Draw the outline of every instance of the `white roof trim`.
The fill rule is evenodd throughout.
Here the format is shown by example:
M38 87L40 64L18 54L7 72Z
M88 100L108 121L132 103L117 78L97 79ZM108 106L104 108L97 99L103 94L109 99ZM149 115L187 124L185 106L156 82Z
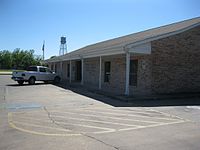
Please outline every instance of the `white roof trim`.
M142 40L131 43L125 44L127 45L121 44L117 45L109 45L109 47L103 48L94 47L94 49L89 49L87 52L87 46L78 50L72 52L68 54L61 56L59 56L53 59L49 59L44 62L55 62L71 60L75 60L83 58L88 58L113 55L119 54L123 54L126 52L135 53L139 53L150 54L151 50L151 44L149 45L150 42L157 40L171 36L181 33L196 27L200 25L200 21L199 23L194 24L176 31L171 32L159 35L150 37Z
M151 42L147 42L149 43L146 43L132 47L129 49L128 50L129 53L136 53L140 54L138 53L143 54L151 54Z
M196 23L198 24L195 24L191 26L185 28L177 31L168 33L161 35L148 38L141 41L139 41L132 43L126 45L125 48L129 49L135 46L139 45L153 41L165 38L171 36L178 34L179 34L186 31L196 27L199 26L200 26L200 23Z

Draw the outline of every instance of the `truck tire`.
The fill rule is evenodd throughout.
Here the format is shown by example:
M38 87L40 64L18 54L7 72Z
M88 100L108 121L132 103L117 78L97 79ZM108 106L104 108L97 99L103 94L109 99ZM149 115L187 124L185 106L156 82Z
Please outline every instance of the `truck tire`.
M23 85L24 81L22 80L18 81L17 81L19 85Z
M60 77L57 76L55 77L53 82L55 83L53 84L58 84L60 81Z
M34 85L35 83L35 78L33 77L31 77L28 82L29 82L30 85Z
M48 81L44 81L45 84L48 84L50 82Z

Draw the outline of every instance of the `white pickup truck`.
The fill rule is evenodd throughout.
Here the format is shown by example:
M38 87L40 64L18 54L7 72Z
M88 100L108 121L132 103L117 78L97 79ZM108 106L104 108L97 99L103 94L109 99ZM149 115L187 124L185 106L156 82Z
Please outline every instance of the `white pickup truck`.
M59 75L54 72L52 72L49 68L42 66L31 66L27 69L28 70L23 72L19 71L13 71L11 79L14 79L12 80L19 82L17 83L21 85L25 82L27 82L32 85L35 84L35 81L44 81L46 83L50 81L53 81L55 83L59 83L61 78L60 79Z

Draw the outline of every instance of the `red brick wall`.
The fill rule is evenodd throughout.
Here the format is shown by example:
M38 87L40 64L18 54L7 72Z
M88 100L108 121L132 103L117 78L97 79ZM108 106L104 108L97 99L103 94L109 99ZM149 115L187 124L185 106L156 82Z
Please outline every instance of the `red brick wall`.
M158 93L166 93L189 92L200 92L200 26L197 27L180 34L179 34L152 42L152 88L153 92Z

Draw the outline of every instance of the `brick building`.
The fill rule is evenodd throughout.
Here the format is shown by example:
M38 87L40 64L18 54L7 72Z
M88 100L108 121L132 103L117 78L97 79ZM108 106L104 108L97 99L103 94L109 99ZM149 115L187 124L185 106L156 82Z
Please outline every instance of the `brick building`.
M45 61L52 69L61 75L63 81L67 84L73 83L75 82L86 87L108 92L119 95L121 94L130 95L146 95L168 93L193 92L200 92L200 17L192 19L148 30L113 39L90 45L69 53Z

